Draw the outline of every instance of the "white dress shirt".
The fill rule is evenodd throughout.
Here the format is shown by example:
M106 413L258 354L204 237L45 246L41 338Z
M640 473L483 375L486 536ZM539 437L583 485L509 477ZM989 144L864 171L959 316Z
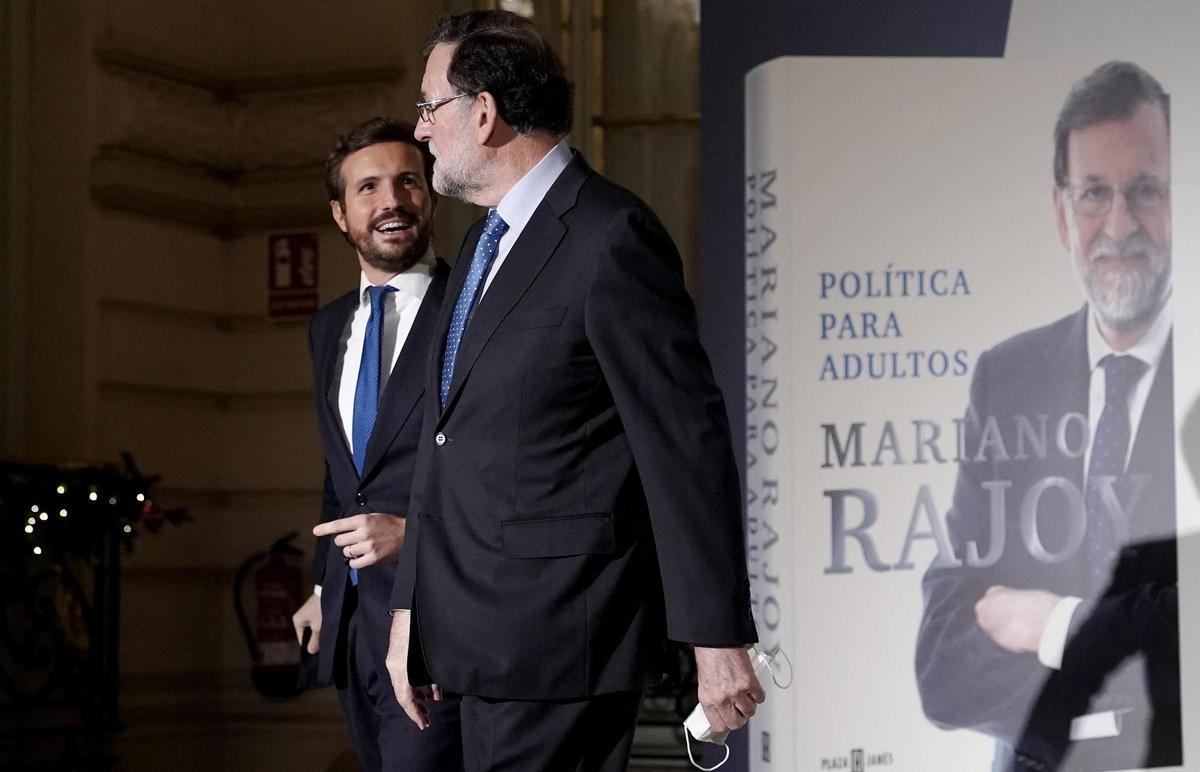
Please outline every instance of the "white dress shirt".
M1101 333L1094 313L1089 315L1086 343L1090 371L1088 412L1090 437L1095 437L1105 400L1106 373L1100 362L1110 354L1134 356L1147 365L1129 394L1129 411L1130 440L1125 455L1125 464L1129 462L1152 385L1159 369L1172 326L1172 314L1168 304L1137 343L1122 353L1113 350ZM1048 618L1038 648L1038 659L1045 667L1060 670L1072 618L1083 599L1076 597L1064 597L1058 602ZM1077 717L1072 723L1071 740L1077 740L1116 735L1119 731L1119 722L1110 710L1106 712ZM1091 452L1090 442L1084 457L1085 483Z
M503 196L495 209L509 228L500 241L497 252L484 283L480 298L485 294L503 262L537 208L555 182L572 159L572 154L565 141L561 140Z
M413 267L388 281L386 285L395 287L396 291L385 295L381 362L388 362L387 368L381 368L379 394L383 396L391 373L411 329L421 303L431 281L436 260L431 246ZM347 448L353 448L353 422L354 400L367 324L370 318L371 304L367 290L372 285L364 273L360 273L359 303L343 329L337 350L335 378L338 382L338 408ZM314 585L314 594L320 597L322 589L321 585Z
M413 324L421 303L431 281L435 259L430 248L414 267L390 279L387 284L397 290L385 295L381 362L387 363L387 368L381 368L379 391L381 397L385 392L388 380ZM343 331L337 355L338 369L338 408L348 448L352 446L354 401L364 340L371 310L368 290L371 285L365 274L360 274L359 303Z
M1087 349L1091 377L1089 388L1089 435L1094 438L1104 406L1106 373L1099 363L1110 354L1134 356L1148 366L1130 391L1129 406L1130 441L1124 461L1128 464L1141 419L1170 334L1172 324L1170 308L1166 306L1139 341L1123 353L1113 350L1100 332L1097 321L1093 315L1088 326ZM1085 471L1090 463L1091 449L1089 444L1084 461Z

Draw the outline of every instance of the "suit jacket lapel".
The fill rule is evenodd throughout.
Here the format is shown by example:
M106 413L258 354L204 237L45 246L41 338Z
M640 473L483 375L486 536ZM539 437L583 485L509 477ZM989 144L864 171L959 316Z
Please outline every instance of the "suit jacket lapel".
M1055 390L1047 396L1047 403L1058 393L1060 401L1054 410L1047 410L1055 424L1068 414L1076 413L1088 420L1089 406L1090 371L1087 346L1087 324L1091 322L1086 304L1071 320L1067 335L1055 349L1046 352L1048 366L1057 367L1058 376L1052 380L1065 386L1060 390ZM1080 486L1084 484L1085 470L1085 454L1070 460L1071 479ZM1090 445L1090 438L1085 429L1085 437Z
M528 224L506 258L501 271L497 273L486 293L473 312L459 348L449 395L447 399L446 410L450 410L477 357L495 329L519 299L539 272L565 234L567 228L551 215L544 212L544 203Z
M1136 433L1128 467L1129 471L1139 471L1144 468L1159 474L1171 464L1174 452L1173 387L1173 333L1167 340Z
M1068 382L1075 384L1074 391L1071 395L1071 410L1077 410L1086 416L1088 412L1090 385L1090 366L1087 345L1087 325L1091 323L1089 309L1086 304L1073 318L1066 346L1061 360L1067 369Z
M1087 344L1088 336L1087 325L1093 323L1089 307L1086 303L1075 316L1069 338L1071 344L1063 359L1068 375L1064 382L1074 384L1066 411L1080 413L1090 422L1090 391L1091 369ZM1086 471L1086 453L1079 456L1073 467L1080 490L1084 490ZM1092 440L1089 429L1085 432L1089 449Z
M427 370L427 388L429 394L434 395L433 402L435 413L440 416L442 410L440 394L441 371L446 340L451 322L455 304L464 284L475 245L481 236L484 223L482 219L471 225L464 237L457 257L450 273L445 290L445 299L433 333L434 339L429 351Z
M333 322L332 327L324 330L320 335L318 360L322 382L318 385L319 391L323 396L320 406L322 421L326 422L330 435L336 438L339 446L344 452L350 468L354 469L351 449L347 443L340 415L339 398L339 381L337 377L340 349L346 328L357 305L358 299L356 292L352 292L335 302L339 305L327 316Z
M384 392L381 396L379 410L367 448L364 463L364 478L376 466L395 436L400 431L425 387L425 381L411 374L420 372L428 360L428 351L432 333L438 318L446 288L448 270L444 263L439 262L391 374Z
M442 418L451 410L477 358L499 324L523 295L549 259L567 232L560 218L574 205L583 182L592 171L577 153L573 160L562 172L526 225L474 311L460 344L452 382Z

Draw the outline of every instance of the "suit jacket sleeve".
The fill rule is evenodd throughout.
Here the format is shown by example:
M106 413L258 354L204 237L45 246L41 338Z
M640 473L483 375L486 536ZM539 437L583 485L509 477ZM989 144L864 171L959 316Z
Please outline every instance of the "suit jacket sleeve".
M327 522L338 518L339 510L338 502L327 462L325 469L320 522ZM315 540L312 568L312 578L313 584L318 585L322 584L327 555L331 538L320 538Z
M416 579L416 555L419 537L420 519L417 515L421 507L421 493L419 481L424 480L425 466L428 462L428 447L420 447L418 454L413 479L414 481L407 510L405 534L400 550L396 557L395 572L389 603L389 610L412 610ZM419 408L425 410L425 422L428 422L431 400L438 399L427 390L421 398L422 402Z
M997 567L939 566L935 563L927 572L923 581L925 608L918 636L916 655L917 681L925 713L938 726L971 728L1013 743L1021 731L1039 688L1051 671L1039 663L1035 654L1017 654L1001 648L978 625L973 607L992 584L1011 584ZM966 544L974 541L982 554L990 545L988 496L982 484L988 465L968 462L960 464L951 511L947 515L947 526L955 555L966 556ZM965 426L965 448L977 447L984 418L991 413L986 399L989 361L986 351L977 364Z
M1102 598L1081 604L1074 614L1061 670L1054 671L1040 664L1035 653L1014 653L1000 647L978 625L973 607L991 585L1021 586L1021 580L1005 562L1008 550L1025 548L1010 543L999 562L989 567L931 565L923 580L925 608L916 644L916 675L924 711L934 723L947 728L969 728L994 736L1043 760L1059 758L1066 749L1071 719L1088 711L1090 698L1100 692L1106 678L1127 658L1142 651L1160 672L1177 673L1177 589L1156 571L1145 577L1129 574L1146 565L1145 554L1160 554L1157 550L1173 550L1173 539L1167 544L1142 546L1142 555L1116 568L1114 585ZM967 542L975 542L984 553L990 541L988 495L983 486L990 465L968 462L960 465L952 508L946 519L954 554L965 560ZM965 427L965 448L978 448L982 421L994 411L988 393L990 358L985 352L977 365Z
M338 518L340 513L338 501L327 460L324 464L324 477L321 509L319 522L327 522ZM315 539L311 572L313 585L323 584L324 569L331 538ZM315 332L316 316L314 316L308 328L308 345L310 357L313 363L314 377L314 393L316 406L320 409L322 381L322 368L316 357Z
M645 494L661 572L668 638L693 644L733 646L754 642L757 638L750 610L740 492L724 403L698 338L694 309L684 286L679 255L660 222L645 208L631 207L616 212L597 242L585 310L586 334L597 358L625 429Z

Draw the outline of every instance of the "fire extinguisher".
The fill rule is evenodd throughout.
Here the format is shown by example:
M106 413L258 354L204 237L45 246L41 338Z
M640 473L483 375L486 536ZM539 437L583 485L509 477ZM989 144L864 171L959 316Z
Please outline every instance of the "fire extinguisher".
M289 698L300 694L301 650L293 630L291 616L304 600L305 577L303 552L289 543L298 535L294 532L275 541L268 550L254 554L239 567L234 582L235 610L248 646L252 663L251 678L253 685L260 693L273 698Z

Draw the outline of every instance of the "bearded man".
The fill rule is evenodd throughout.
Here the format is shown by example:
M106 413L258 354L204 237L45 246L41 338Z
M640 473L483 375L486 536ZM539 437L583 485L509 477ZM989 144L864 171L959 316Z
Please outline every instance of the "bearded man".
M435 154L434 189L489 210L463 239L432 348L410 534L398 561L388 667L400 702L416 724L433 727L423 686L437 684L461 695L464 759L471 772L616 772L626 769L644 688L658 681L665 640L691 644L696 659L699 699L711 727L719 733L743 726L765 697L746 650L758 638L751 612L738 479L725 407L699 338L678 252L659 220L640 199L597 173L566 142L573 111L570 82L551 43L529 20L501 10L442 17L427 41L417 135Z
M925 606L916 653L917 678L926 715L939 726L981 731L998 739L995 769L1113 770L1181 764L1171 333L1171 250L1169 98L1157 81L1135 64L1109 61L1077 83L1064 103L1055 128L1053 201L1060 237L1078 273L1088 301L1081 310L1050 325L1022 333L983 353L976 368L965 426L967 457L960 466L948 527L958 560L936 560L924 577ZM1071 428L1047 438L1046 425Z
M436 198L431 189L432 157L409 123L375 117L356 126L340 139L326 162L326 189L334 221L355 249L361 271L359 287L318 310L309 329L318 422L326 468L321 523L312 530L318 538L313 565L315 592L292 618L299 639L311 629L307 651L318 656L317 683L334 683L361 769L451 772L462 767L458 700L449 696L430 707L439 720L435 730L421 734L400 710L384 664L390 624L389 598L395 573L395 559L404 540L407 509L423 412L418 408L424 392L424 369L449 270L431 251L431 227Z

